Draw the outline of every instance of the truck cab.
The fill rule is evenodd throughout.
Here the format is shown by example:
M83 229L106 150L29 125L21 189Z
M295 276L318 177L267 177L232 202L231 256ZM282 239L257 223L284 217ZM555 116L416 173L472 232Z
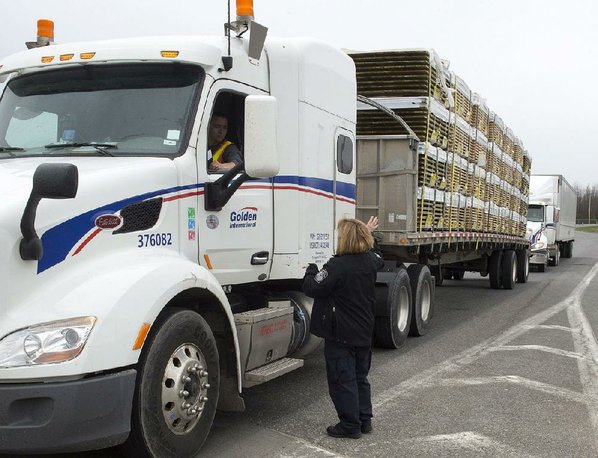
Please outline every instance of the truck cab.
M574 190L562 175L530 175L530 193L529 210L527 226L527 234L531 242L532 256L530 263L537 266L541 272L545 270L546 265L557 266L561 257L566 258L572 257L573 244L575 236L577 198Z
M554 225L547 221L547 217L551 209L543 203L539 202L534 203L530 202L528 210L527 223L527 235L530 240L531 246L531 251L530 264L536 267L541 272L545 271L550 259L550 252L549 247L554 245L555 235Z
M67 452L100 448L125 442L137 456L196 455L209 431L216 409L243 410L242 389L282 375L302 366L302 357L320 344L308 331L311 300L301 293L301 280L308 263L322 264L333 254L336 222L355 213L355 69L350 57L330 46L312 39L268 39L256 57L251 37L156 37L40 46L0 61L0 78L5 85L0 100L0 191L4 197L0 219L0 453ZM243 163L221 173L209 169L208 134L212 113L224 113L228 121L227 137L241 151Z

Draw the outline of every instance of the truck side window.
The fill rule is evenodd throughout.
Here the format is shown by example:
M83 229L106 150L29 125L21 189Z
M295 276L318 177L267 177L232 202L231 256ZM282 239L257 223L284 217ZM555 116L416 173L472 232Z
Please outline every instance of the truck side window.
M217 95L214 109L211 115L208 128L207 163L209 173L222 173L238 164L243 162L242 151L244 107L244 102L245 94L225 91Z
M340 134L337 139L337 168L340 173L347 174L351 173L353 169L353 144L351 138L347 136Z

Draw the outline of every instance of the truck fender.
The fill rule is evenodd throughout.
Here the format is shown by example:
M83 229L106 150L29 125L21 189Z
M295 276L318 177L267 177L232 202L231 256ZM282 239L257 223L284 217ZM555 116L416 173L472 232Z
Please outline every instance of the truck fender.
M231 372L236 372L236 389L241 392L241 374L238 338L230 305L221 285L208 270L196 263L179 257L162 255L137 257L132 256L128 251L116 256L105 257L82 269L56 272L56 277L48 276L43 289L38 289L30 299L23 302L21 309L22 323L16 323L17 328L80 316L96 316L96 322L81 354L72 360L57 364L10 368L5 372L5 377L19 379L47 379L55 377L78 377L87 374L113 370L133 365L138 362L143 346L133 348L144 324L151 327L164 308L183 293L195 290L206 292L225 317L225 321L230 329L234 346L235 370L231 366ZM201 313L201 302L196 310Z

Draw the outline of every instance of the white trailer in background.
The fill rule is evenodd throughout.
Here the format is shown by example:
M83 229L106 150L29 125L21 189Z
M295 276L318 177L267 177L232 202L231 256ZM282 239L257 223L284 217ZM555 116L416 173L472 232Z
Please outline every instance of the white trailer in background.
M577 197L573 188L562 175L532 175L530 181L529 206L527 232L531 242L532 256L529 263L537 266L540 271L544 271L547 265L558 266L560 257L568 258L572 256L576 219Z

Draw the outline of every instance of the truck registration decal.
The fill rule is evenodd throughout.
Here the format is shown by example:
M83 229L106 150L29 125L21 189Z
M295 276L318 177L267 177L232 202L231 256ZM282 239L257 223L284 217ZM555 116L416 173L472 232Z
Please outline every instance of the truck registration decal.
M137 247L140 248L160 246L165 246L172 245L172 233L156 233L154 234L142 234L138 235L138 242Z

